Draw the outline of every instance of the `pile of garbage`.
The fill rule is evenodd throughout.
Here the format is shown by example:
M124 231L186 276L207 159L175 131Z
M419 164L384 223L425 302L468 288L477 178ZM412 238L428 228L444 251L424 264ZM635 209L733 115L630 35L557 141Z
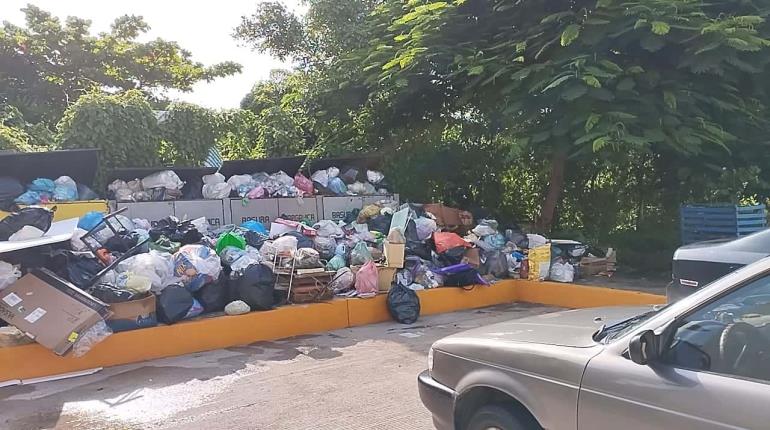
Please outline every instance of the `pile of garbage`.
M93 200L99 197L86 185L77 183L70 176L61 176L56 179L38 178L25 186L16 178L8 177L0 177L0 208L7 208L13 203L20 205L33 205L57 202L69 202L81 200Z
M375 170L365 170L354 167L346 167L342 171L336 167L330 167L323 170L317 170L311 175L312 183L318 194L335 196L382 195L388 194L388 190L385 187L385 177L383 173Z
M218 172L202 176L199 183L184 183L173 170L164 170L139 179L128 181L116 179L108 187L108 197L121 202L162 201L181 199L217 199L232 198L253 199L287 197L307 197L315 194L337 196L382 195L388 194L385 184L385 177L382 172L371 170L363 170L353 167L346 168L342 171L336 167L315 171L309 179L299 171L293 177L282 171L270 174L263 172L233 175L228 178Z
M51 345L55 352L71 345L78 355L112 332L169 324L209 314L237 315L253 311L269 310L282 304L324 300L334 297L367 297L387 292L389 311L398 322L413 322L419 314L419 300L414 291L442 287L471 287L509 278L570 282L579 274L583 257L589 258L593 267L599 267L601 260L588 254L588 247L576 241L550 241L541 235L524 233L514 225L504 229L493 219L474 220L470 213L438 204L399 204L386 199L353 211L342 221L321 220L313 224L278 218L268 226L255 221L213 229L204 219L182 220L170 216L151 225L146 219L130 219L120 214L89 213L77 220L77 228L69 241L0 255L0 311L0 317L25 332L33 333L27 323L29 315L7 316L28 308L14 305L15 297L21 297L30 283L27 277L63 285L73 285L104 308L97 309L99 317L74 332L79 334L69 343ZM53 212L41 207L29 207L0 221L0 241L28 240L43 235L52 226Z

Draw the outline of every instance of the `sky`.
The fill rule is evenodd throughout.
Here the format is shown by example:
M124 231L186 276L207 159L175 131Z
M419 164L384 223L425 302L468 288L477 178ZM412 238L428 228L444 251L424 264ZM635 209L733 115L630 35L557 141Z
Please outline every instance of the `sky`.
M194 60L208 65L223 61L235 61L243 66L242 74L196 84L192 92L184 93L175 91L169 94L172 99L190 102L212 108L231 108L238 107L241 99L246 95L256 81L268 78L270 70L289 66L267 55L259 54L230 37L243 15L250 15L261 0L224 0L203 2L176 0L135 0L123 1L101 0L0 0L0 21L9 21L18 25L24 24L21 8L30 2L62 19L68 16L75 16L92 20L92 34L109 30L110 25L115 18L126 14L143 16L152 29L143 39L161 38L176 41L184 48L191 52ZM299 0L284 0L290 8L297 10Z

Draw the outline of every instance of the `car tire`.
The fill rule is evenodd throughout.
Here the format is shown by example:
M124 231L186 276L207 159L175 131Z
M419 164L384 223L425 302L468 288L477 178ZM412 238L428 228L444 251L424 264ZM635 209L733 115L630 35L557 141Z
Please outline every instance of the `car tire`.
M531 422L531 419L523 420L511 411L502 406L496 405L488 405L480 408L473 414L469 420L465 430L489 430L493 429L506 430L535 430L541 428L535 423Z

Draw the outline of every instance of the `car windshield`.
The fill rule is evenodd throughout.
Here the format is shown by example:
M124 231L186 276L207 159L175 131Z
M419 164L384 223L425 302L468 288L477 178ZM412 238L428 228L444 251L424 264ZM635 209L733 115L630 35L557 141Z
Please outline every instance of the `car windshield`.
M630 318L601 327L593 336L594 340L598 342L607 343L617 338L621 337L662 310L666 306L657 306L648 311Z

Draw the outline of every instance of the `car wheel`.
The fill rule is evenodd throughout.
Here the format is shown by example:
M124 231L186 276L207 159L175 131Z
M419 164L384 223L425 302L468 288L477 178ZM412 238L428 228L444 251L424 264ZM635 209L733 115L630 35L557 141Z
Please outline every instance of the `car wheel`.
M488 405L480 408L474 413L468 422L466 430L534 430L539 428L536 424L529 422L524 422L511 411L501 406L495 405Z

